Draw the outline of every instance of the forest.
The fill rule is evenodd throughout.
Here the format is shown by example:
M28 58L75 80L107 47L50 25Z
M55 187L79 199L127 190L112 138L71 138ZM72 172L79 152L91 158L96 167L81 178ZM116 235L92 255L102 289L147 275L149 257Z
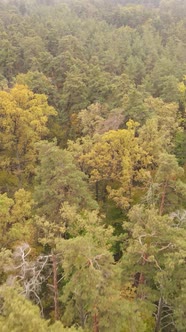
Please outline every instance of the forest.
M0 0L0 331L7 332L186 332L186 0Z

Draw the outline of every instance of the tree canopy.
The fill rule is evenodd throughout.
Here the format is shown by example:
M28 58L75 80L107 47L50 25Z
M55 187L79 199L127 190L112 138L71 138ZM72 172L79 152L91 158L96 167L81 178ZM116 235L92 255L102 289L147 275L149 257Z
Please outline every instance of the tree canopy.
M186 54L186 0L0 0L0 328L2 332L42 331L55 332L186 332L186 243Z

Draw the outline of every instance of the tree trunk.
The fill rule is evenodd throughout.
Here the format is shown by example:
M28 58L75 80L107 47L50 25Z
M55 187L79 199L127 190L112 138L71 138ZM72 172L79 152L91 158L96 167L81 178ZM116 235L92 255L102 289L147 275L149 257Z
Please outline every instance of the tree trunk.
M53 281L54 297L54 316L55 320L58 320L59 318L59 312L58 295L58 290L57 273L57 266L56 255L54 254L52 254L52 259L53 275Z
M95 313L93 319L93 325L94 323L93 328L93 332L99 332L99 326L97 313Z
M159 212L160 216L161 214L162 216L163 212L165 201L166 192L167 186L167 181L166 181L163 187L163 190L161 200Z
M139 284L144 284L145 282L145 277L143 273L140 273L139 282ZM147 263L146 262L148 256L147 253L144 253L143 256L143 260L142 264L143 266Z
M156 320L155 332L159 332L160 331L161 323L162 308L163 306L163 299L164 298L160 297L158 305L157 319Z
M99 197L99 192L98 181L96 181L95 186L96 197L96 201L98 201Z
M145 276L143 272L142 271L139 275L138 286L140 285L144 285L145 283ZM147 263L146 262L148 256L147 253L144 253L143 256L143 260L142 264L143 266ZM144 294L141 293L139 297L139 298L143 299L144 298Z

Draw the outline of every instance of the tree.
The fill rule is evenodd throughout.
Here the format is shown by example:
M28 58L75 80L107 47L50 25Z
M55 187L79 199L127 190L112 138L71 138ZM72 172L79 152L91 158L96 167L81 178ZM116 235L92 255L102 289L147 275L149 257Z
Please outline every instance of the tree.
M1 231L0 235L1 239L1 248L11 248L17 243L27 241L31 243L33 242L34 226L33 228L32 210L33 202L31 198L31 194L23 189L21 189L14 193L14 198L9 198L6 193L0 195L0 202L1 210L0 215Z
M1 74L8 80L12 77L14 65L16 65L17 58L16 49L11 43L8 39L8 37L5 32L2 36L2 33L1 36L0 49L1 47L0 56L0 62Z
M129 280L133 279L137 289L137 296L148 304L149 300L149 309L156 314L156 322L155 331L159 331L167 325L170 326L176 322L172 321L172 314L176 313L176 306L173 299L170 294L175 297L179 296L183 279L182 271L184 258L186 253L184 240L185 234L185 230L181 226L175 227L175 221L168 215L162 216L152 205L148 208L139 205L133 207L129 213L129 220L124 223L124 229L129 233L129 244L124 252L122 260L123 268L123 276L124 280ZM157 304L157 312L154 304ZM173 273L171 278L171 273Z
M62 103L64 108L68 114L72 114L72 112L80 110L88 105L88 90L86 84L86 79L85 70L86 69L82 70L85 66L84 64L80 63L78 67L76 63L76 65L72 66L70 70L67 75L65 82L63 86Z
M0 327L1 331L6 332L10 331L15 332L19 331L20 332L30 331L31 332L36 331L47 332L71 332L80 331L80 329L70 328L64 328L60 321L55 324L50 325L49 322L41 318L39 312L39 308L35 305L34 305L17 291L11 287L7 287L1 286L0 292L1 300L1 306Z
M160 203L159 211L161 216L164 212L164 208L166 212L174 210L175 206L179 207L179 204L182 204L182 200L185 195L186 195L186 191L184 187L186 188L184 185L185 184L181 182L182 175L183 177L184 172L183 168L179 167L175 155L161 154L159 157L159 166L156 173L155 180L159 185L158 191L160 191L160 197L159 199ZM174 191L176 191L175 195Z
M129 129L122 129L116 131L112 130L101 135L99 140L95 143L90 151L84 155L83 160L87 167L87 169L90 175L90 181L98 185L99 182L105 182L110 197L115 201L117 205L124 209L129 207L132 200L134 185L139 185L148 178L149 174L147 168L151 161L145 150L143 150L139 144L138 138L135 135L135 128L139 125L132 120L127 123Z
M24 71L31 70L31 71L35 71L39 69L39 58L43 51L44 53L44 45L43 41L40 36L36 35L38 36L26 36L22 39L21 43L22 55L23 57Z
M0 124L1 132L0 136L1 146L1 157L5 158L0 163L1 170L4 170L7 174L7 179L9 174L13 176L17 179L20 188L27 179L28 182L35 172L36 152L35 143L37 142L46 135L48 131L47 126L48 117L56 114L53 108L47 104L47 97L44 95L35 94L29 90L26 86L16 85L10 92L0 91L0 108L1 126Z
M57 100L57 94L56 87L52 84L51 79L47 78L44 74L38 71L34 71L34 72L29 71L25 74L20 74L16 76L16 83L22 85L26 85L33 93L40 94L44 94L48 97L48 101L51 105L55 107Z
M145 101L145 105L150 118L148 122L145 124L149 124L154 121L154 122L157 121L156 127L158 131L158 136L161 137L162 141L162 145L164 149L168 152L172 152L174 138L179 128L178 106L176 103L166 103L161 100L162 99L149 97Z
M47 330L47 322L40 318L39 311L38 307L37 307L32 304L22 296L15 291L17 290L10 288L5 288L1 286L1 291L0 289L1 297L1 302L3 296L3 301L1 305L1 311L2 313L0 318L0 322L1 330L5 332L12 331L18 331L22 332L26 330L29 331L39 330L39 331L43 332Z
M61 216L61 206L65 201L71 204L76 203L80 209L84 208L95 209L97 206L91 195L86 182L86 178L85 174L77 169L72 156L69 151L62 150L57 146L55 142L42 142L38 145L39 155L38 157L40 164L37 169L35 192L36 207L38 216L39 216L36 221L38 232L38 241L48 248L47 252L50 252L52 258L54 301L54 307L55 319L59 319L58 292L58 272L57 274L58 258L56 252L56 246L55 239L57 238L64 237L66 233L65 225Z
M107 108L105 106L98 103L91 105L85 109L80 111L78 115L79 124L82 129L81 130L83 134L84 135L88 135L92 137L96 131L97 131L100 126L100 124L104 121L104 117L108 112Z
M66 201L72 204L77 203L80 207L94 209L96 205L90 194L86 180L86 175L82 172L78 170L69 151L63 150L58 147L55 142L48 142L44 141L38 144L38 148L39 154L38 159L40 164L37 169L37 173L35 191L35 197L38 209L37 211L40 215L44 215L52 221L59 222L60 218L60 208L62 203Z
M114 264L112 254L110 250L115 239L112 234L113 228L104 226L103 221L97 211L90 212L85 210L78 214L77 207L64 204L61 211L68 232L72 238L65 240L57 240L57 250L61 257L61 263L64 273L64 280L65 284L62 291L62 295L60 299L65 307L65 311L62 320L65 324L70 325L73 321L79 324L85 329L97 331L129 331L129 329L136 331L146 331L142 318L138 312L138 308L136 304L129 301L121 295L120 274L121 272L119 266ZM130 317L132 309L137 311L135 317Z

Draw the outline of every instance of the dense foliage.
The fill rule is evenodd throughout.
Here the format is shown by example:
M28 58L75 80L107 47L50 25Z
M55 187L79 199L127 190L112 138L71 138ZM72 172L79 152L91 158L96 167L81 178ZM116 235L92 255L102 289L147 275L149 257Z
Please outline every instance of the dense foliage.
M186 326L186 151L186 0L0 0L0 327L3 332L39 331L132 332L186 332Z

